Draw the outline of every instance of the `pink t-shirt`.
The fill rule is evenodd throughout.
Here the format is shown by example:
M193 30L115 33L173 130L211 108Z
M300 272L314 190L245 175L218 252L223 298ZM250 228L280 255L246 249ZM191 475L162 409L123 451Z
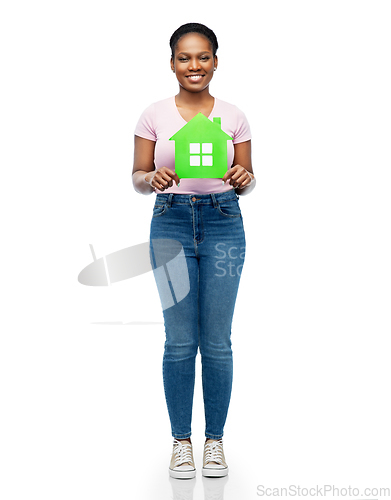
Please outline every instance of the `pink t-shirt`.
M174 96L154 103L143 112L135 128L135 135L156 142L154 160L156 170L164 166L175 170L175 146L174 141L169 139L187 123L178 111ZM219 99L215 98L214 108L208 118L212 121L214 117L221 117L221 129L234 139L227 141L227 154L229 169L232 165L234 156L234 145L251 139L250 127L244 113L235 106ZM223 186L221 179L205 178L181 178L179 188L174 181L173 186L163 191L167 193L188 194L206 194L224 192L233 188L227 181ZM156 194L163 192L155 189Z

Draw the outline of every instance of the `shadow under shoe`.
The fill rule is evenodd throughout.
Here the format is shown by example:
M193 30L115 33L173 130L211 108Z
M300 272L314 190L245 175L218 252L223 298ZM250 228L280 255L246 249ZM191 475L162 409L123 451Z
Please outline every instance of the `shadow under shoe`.
M194 478L182 481L176 479L171 477L168 477L172 487L173 496L173 500L193 500L193 494L196 481L196 478Z
M204 500L224 500L224 490L225 486L229 479L229 475L222 477L218 478L214 477L207 477L203 476L202 479L204 490Z

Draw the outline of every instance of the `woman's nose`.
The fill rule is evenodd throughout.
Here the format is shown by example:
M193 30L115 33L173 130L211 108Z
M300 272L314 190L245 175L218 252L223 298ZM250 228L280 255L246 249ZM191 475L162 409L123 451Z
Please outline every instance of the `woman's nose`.
M193 70L195 71L199 69L200 69L200 63L198 59L196 58L191 58L189 64L189 70Z

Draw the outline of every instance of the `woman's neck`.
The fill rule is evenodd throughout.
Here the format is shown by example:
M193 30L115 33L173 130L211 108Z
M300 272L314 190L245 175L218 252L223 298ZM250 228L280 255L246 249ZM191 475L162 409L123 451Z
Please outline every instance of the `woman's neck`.
M214 104L214 97L210 95L208 87L200 92L190 92L180 87L179 93L175 97L176 104L178 107L192 109L203 107L207 107Z

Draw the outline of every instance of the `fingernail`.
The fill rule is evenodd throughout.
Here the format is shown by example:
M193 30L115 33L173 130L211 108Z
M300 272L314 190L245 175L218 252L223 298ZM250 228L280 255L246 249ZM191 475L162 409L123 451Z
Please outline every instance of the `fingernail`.
M179 181L177 185L179 188L180 184Z
M224 179L223 181L222 179L222 185L226 184L225 183Z

